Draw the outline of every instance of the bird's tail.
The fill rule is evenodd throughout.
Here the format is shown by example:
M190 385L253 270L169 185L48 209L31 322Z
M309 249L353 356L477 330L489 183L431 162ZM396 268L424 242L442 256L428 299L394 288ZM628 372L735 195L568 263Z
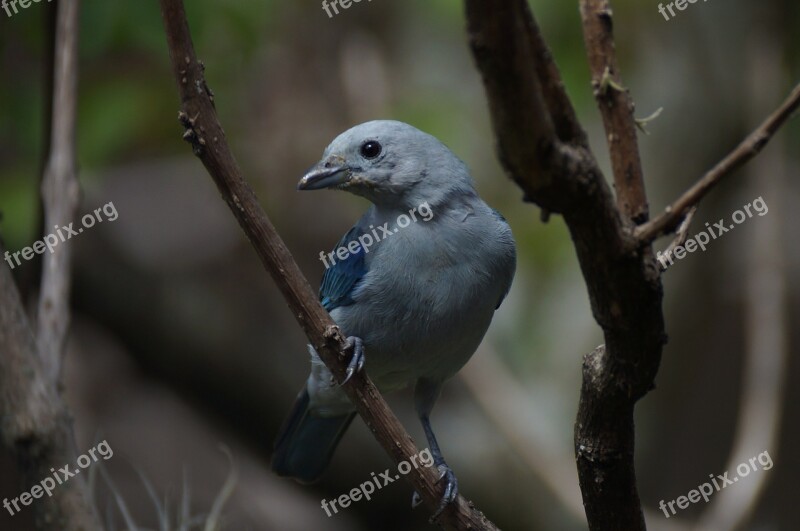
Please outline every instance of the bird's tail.
M272 462L272 468L278 475L291 477L303 483L309 483L318 479L327 466L339 441L355 415L351 413L334 417L319 417L312 414L309 409L309 395L304 385L276 441Z

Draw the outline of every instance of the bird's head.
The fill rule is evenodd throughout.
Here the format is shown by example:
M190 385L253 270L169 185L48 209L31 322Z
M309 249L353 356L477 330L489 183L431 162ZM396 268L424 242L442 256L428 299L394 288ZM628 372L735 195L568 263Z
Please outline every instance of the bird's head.
M427 201L432 206L444 201L451 193L459 191L474 191L467 168L447 147L434 137L402 122L381 120L368 122L354 127L339 135L326 149L321 160L305 174L298 184L298 190L313 190L327 188L343 190L365 197L379 207L413 207Z

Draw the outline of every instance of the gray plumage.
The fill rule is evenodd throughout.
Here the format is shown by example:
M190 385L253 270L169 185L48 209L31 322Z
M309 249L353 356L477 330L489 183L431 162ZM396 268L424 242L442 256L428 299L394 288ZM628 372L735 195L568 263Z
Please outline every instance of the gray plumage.
M482 339L497 308L509 290L515 270L515 244L508 224L477 195L467 168L441 141L411 126L397 121L374 121L356 126L337 137L326 149L321 160L300 182L299 189L337 188L368 198L373 204L336 248L368 235L384 235L380 241L339 261L327 268L319 297L345 335L362 340L366 371L383 393L416 383L415 404L438 466L451 475L440 453L428 419L443 382L454 375L472 356ZM312 349L312 371L277 444L273 464L275 471L307 482L318 478L352 417L353 406ZM399 216L410 218L409 211L415 211L417 220L398 227ZM456 488L454 476L448 498L455 497ZM388 224L389 234L377 228Z

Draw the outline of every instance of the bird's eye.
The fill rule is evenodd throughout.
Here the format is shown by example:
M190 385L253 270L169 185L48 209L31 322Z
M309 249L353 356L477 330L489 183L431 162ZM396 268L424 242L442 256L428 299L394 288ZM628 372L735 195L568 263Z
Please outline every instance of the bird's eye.
M360 152L363 157L367 159L372 159L376 157L380 154L382 150L382 146L377 141L371 140L363 143L360 149Z

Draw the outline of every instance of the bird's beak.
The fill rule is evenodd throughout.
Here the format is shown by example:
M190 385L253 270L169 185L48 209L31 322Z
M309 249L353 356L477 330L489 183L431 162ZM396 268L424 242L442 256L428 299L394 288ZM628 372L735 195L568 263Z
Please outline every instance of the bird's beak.
M351 169L341 161L336 159L330 159L325 162L321 162L310 169L299 182L297 186L298 190L315 190L333 187L343 184L349 181L351 177Z

